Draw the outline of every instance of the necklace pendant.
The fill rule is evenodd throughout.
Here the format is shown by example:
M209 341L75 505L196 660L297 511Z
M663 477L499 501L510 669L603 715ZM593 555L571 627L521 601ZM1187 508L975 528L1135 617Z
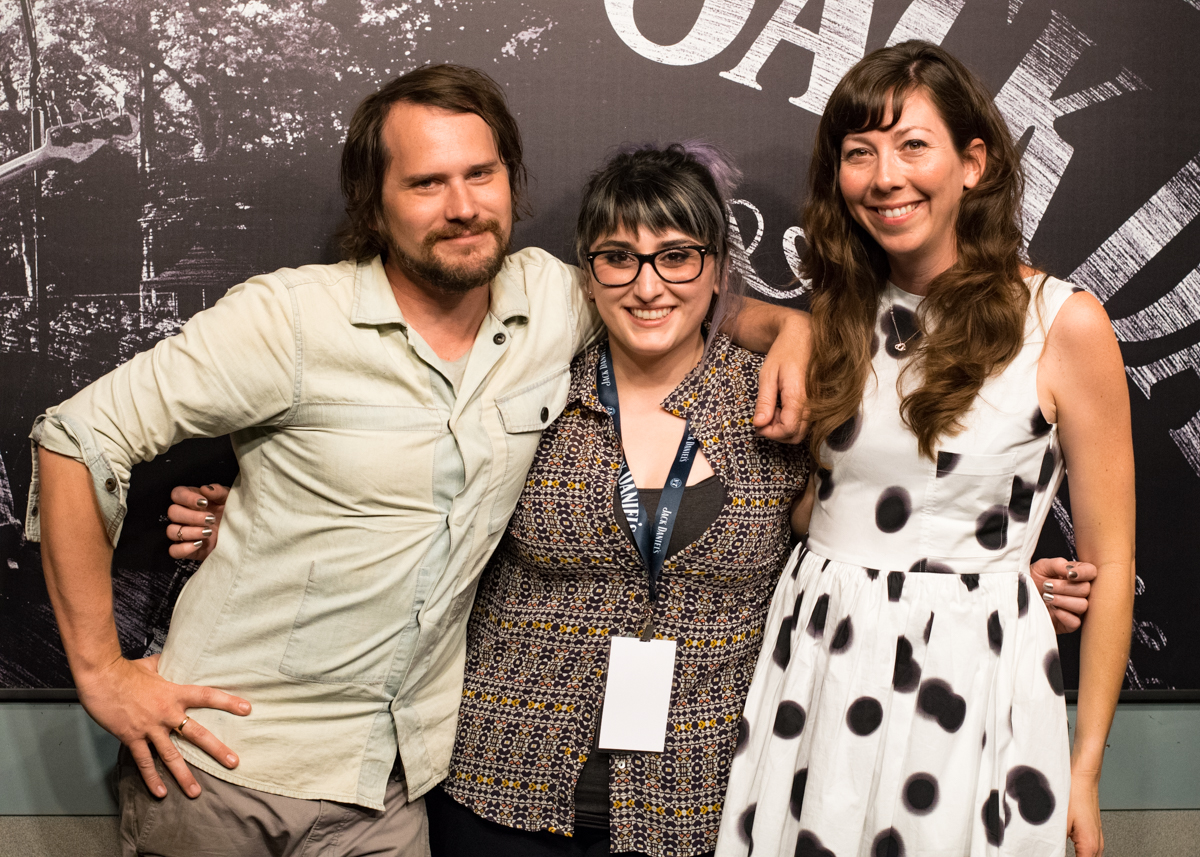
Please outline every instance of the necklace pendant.
M899 352L902 352L906 351L906 342L898 342L894 345L894 349Z

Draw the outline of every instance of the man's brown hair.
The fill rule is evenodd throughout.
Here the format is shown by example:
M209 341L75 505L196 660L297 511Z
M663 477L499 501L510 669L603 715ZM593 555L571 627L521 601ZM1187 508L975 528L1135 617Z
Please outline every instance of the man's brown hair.
M342 228L341 243L344 258L362 260L387 251L388 237L379 230L383 222L382 189L390 155L383 141L382 129L392 106L399 102L440 108L458 113L474 113L486 122L493 132L500 159L507 169L512 196L514 221L520 218L527 180L520 131L509 109L502 88L491 78L479 70L452 64L439 64L420 67L395 79L362 101L353 115L342 154L340 179L349 222Z

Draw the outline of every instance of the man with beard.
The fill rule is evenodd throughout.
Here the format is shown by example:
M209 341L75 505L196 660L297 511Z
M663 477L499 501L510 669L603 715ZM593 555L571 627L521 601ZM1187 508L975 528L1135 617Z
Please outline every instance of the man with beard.
M565 407L571 358L599 328L574 269L533 248L507 255L511 228L525 185L519 131L496 84L478 71L433 65L407 74L365 99L354 115L343 154L342 181L350 221L342 264L285 269L241 283L182 329L37 419L28 533L41 538L47 582L81 701L92 717L121 740L122 841L127 854L418 854L428 850L422 795L447 774L462 679L466 621L479 573L505 529L542 431ZM121 654L112 612L110 558L123 521L130 468L185 438L231 433L241 472L227 503L220 543L180 595L161 660L127 661ZM801 365L806 328L796 314L752 302L739 319L736 335L747 348L774 347L764 375L761 424L777 437L797 428ZM171 527L175 541L200 544L206 531L200 527ZM775 414L778 379L790 389L790 414Z

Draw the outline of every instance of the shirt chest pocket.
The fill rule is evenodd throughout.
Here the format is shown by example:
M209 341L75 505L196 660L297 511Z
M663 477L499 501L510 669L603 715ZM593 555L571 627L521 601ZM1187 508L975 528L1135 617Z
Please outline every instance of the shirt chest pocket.
M504 434L504 467L488 526L489 535L504 528L515 508L543 431L564 409L570 385L569 369L564 367L496 400L496 404Z
M936 467L929 477L922 529L922 554L936 558L979 557L995 555L1007 546L1009 516L1008 511L1016 462L1015 454L970 454L939 451Z

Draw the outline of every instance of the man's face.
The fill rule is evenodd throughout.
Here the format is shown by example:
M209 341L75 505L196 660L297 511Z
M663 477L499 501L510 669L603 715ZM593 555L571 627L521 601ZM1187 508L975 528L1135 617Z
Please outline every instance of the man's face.
M491 128L479 115L401 102L393 106L384 123L382 138L390 156L382 193L383 215L382 230L389 242L388 267L396 266L404 275L450 294L461 294L486 285L498 274L507 251L512 225L512 199L507 169L500 159Z

